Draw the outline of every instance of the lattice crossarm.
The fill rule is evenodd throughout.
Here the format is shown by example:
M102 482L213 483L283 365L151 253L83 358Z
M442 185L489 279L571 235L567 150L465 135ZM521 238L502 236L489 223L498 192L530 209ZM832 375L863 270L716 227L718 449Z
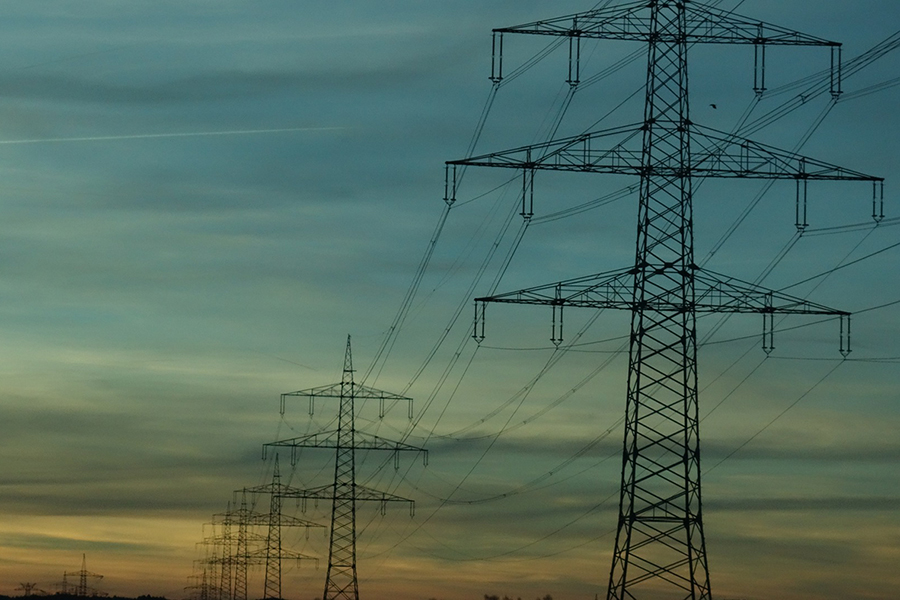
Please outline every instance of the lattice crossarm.
M514 148L446 162L445 201L451 204L456 200L457 180L462 171L455 168L461 166L472 166L535 170L546 170L639 175L641 171L641 152L639 136L642 127L639 123L625 126L583 134L549 142ZM633 148L627 145L633 141Z
M304 561L314 561L316 570L318 568L319 562L319 558L313 556L300 553L292 550L282 549L281 552L281 558L294 561L300 565Z
M840 43L743 16L737 15L730 11L719 10L698 2L685 3L687 37L688 43L763 44L768 45L838 47Z
M632 298L633 268L602 273L529 288L487 297L475 298L475 317L473 337L479 342L484 339L484 326L486 306L489 303L502 303L536 305L550 305L553 309L553 327L551 341L557 345L563 341L562 312L565 306L630 310L633 306Z
M313 500L317 501L322 500L332 500L334 496L334 485L326 485L314 488L293 490L281 497L286 498L291 498L299 500ZM301 509L305 512L305 502Z
M709 128L693 125L691 134L692 148L691 173L701 176L727 178L750 178L837 181L861 181L882 183L884 178L846 168L747 139L732 135ZM676 166L671 165L673 173Z
M494 29L494 34L526 34L571 37L586 37L595 38L645 40L647 31L649 31L649 14L646 10L647 1L625 3L614 7L600 9L508 27Z
M273 442L267 443L262 446L262 459L266 460L269 448L289 448L291 453L290 459L291 465L296 465L298 456L298 449L307 448L338 448L338 438L336 429L331 431L321 432Z
M648 2L631 2L614 7L600 9L508 27L494 29L495 34L523 34L616 40L651 41L651 17ZM837 47L839 43L768 23L716 9L697 2L685 3L686 39L688 43L715 43ZM656 32L656 41L667 43L678 41L673 32Z
M281 394L280 414L285 414L286 400L291 397L304 397L309 399L309 415L315 414L315 398L334 398L339 399L345 397L348 393L357 399L370 400L379 400L380 418L384 417L384 406L385 402L405 401L409 405L408 418L412 419L412 398L361 385L351 381L349 393L344 385L339 383L303 390Z
M695 299L694 310L699 313L755 313L763 315L763 328L762 339L764 352L771 353L774 349L775 314L816 315L838 317L840 329L839 342L839 352L845 357L850 354L851 326L851 313L830 307L732 278L719 275L706 271L699 271L695 278Z
M499 302L533 304L553 304L557 305L577 302L579 298L586 297L603 298L611 302L618 301L630 295L630 291L633 280L633 269L621 269L552 283L487 297L476 298L475 302Z
M317 528L325 528L325 525L311 521L283 514L281 517L281 525L289 527Z
M377 450L402 451L409 451L424 452L424 449L401 442L390 440L362 432L356 432L355 445L358 449Z
M411 518L415 513L415 501L410 499L366 487L360 485L355 488L356 501L362 501L379 502L382 516L386 513L386 509L387 503L398 502L403 502L408 504Z
M833 308L733 278L702 270L695 277L695 308L697 312L790 314L849 316L849 312Z

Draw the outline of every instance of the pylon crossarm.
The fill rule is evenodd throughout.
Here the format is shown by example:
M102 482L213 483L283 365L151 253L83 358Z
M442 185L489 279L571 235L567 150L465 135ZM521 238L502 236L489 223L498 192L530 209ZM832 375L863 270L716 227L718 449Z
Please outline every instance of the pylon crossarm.
M845 311L835 309L729 277L698 269L694 273L695 294L693 303L687 304L679 298L680 290L659 293L642 302L640 308L662 312L681 312L690 309L700 312L761 313L789 314L850 315ZM476 298L475 303L506 303L631 310L638 307L632 296L634 277L633 270L621 270L572 279L487 297ZM666 272L661 268L660 273Z
M692 160L689 171L699 177L758 179L784 179L810 181L862 181L881 183L885 178L864 173L701 126L692 125ZM535 170L547 170L632 175L639 176L647 169L642 164L642 152L639 136L640 126L629 126L614 129L588 133L551 142L532 145L446 162L451 166L473 166ZM679 177L685 173L678 156L673 155L671 164L661 161L653 165L653 175ZM625 136L615 145L600 145L597 141L613 136ZM457 190L456 181L447 181L447 190ZM455 169L446 169L448 178L458 177Z
M651 42L651 20L650 3L643 1L626 3L615 7L600 9L508 27L494 29L495 34L525 34L599 39ZM701 43L755 44L802 46L839 46L837 42L809 35L793 30L709 7L697 2L685 3L686 39L688 44ZM668 43L680 41L674 32L654 31L653 41Z
M755 179L782 179L802 181L863 181L881 184L884 178L849 169L771 146L694 124L691 128L692 158L689 168L690 173L698 177ZM641 176L648 169L642 164L641 125L630 125L623 127L588 133L549 142L520 147L447 162L448 167L466 166L599 173ZM652 174L657 176L680 177L686 173L679 154L672 154L669 162L660 159L652 165ZM455 197L457 170L448 168L446 187ZM611 145L607 138L620 138Z
M630 309L633 303L631 302L633 281L632 268L601 273L491 296L476 298L475 303L515 303L519 304L584 305L589 302L591 306L599 308L617 308Z
M278 497L285 497L283 496L297 489L280 483L276 484L269 483L263 485L245 488L246 492L255 495L274 495Z
M858 181L883 182L884 178L856 171L716 130L694 124L691 128L692 154L691 173L698 176L725 178L790 179L816 181ZM673 173L677 166L672 164Z
M763 349L768 353L774 349L774 314L785 314L835 316L840 318L840 352L846 356L850 351L850 313L709 271L695 268L693 275L694 299L686 298L680 288L674 286L645 296L641 302L636 302L633 297L635 269L607 272L475 299L474 337L479 343L485 338L485 316L487 303L502 303L552 306L553 313L551 341L559 346L563 340L563 308L568 307L645 311L647 318L652 313L675 315L691 311L697 313L754 313L763 315ZM659 267L657 274L678 273L672 267ZM651 268L645 274L655 274Z
M298 552L285 549L281 549L281 558L299 561L306 560L314 560L318 565L318 558L310 555L306 555ZM259 560L260 559L265 560L267 549L263 548L250 552L247 556L251 559Z
M248 542L265 542L267 538L263 535L257 533L251 532L246 532L246 538ZM221 558L209 559L218 561L219 563L231 561L235 559L234 555L229 556L227 555ZM263 523L258 523L259 525L263 525ZM268 518L268 515L265 516Z
M576 136L450 161L445 164L452 166L479 166L505 168L519 168L549 170L596 172L626 174L636 174L635 167L640 165L641 152L640 139L643 124L634 124L625 126L581 134ZM606 143L598 148L597 140L605 140L609 138L622 138L615 144ZM448 189L456 190L456 182L448 182ZM447 175L455 177L456 173L450 168ZM633 147L626 147L626 142L633 142Z
M249 525L268 525L269 513L262 513L247 511L240 512L236 511L232 513L222 513L219 515L214 515L214 518L221 516L221 523L224 524L238 525L242 524Z
M403 502L409 504L410 517L414 516L415 504L413 500L362 486L357 486L355 490L355 497L356 501L379 502L381 514L385 515L387 503L396 502Z
M787 314L826 315L848 317L849 312L829 307L740 280L735 278L721 275L705 270L698 270L695 275L695 302L694 307L697 312Z
M361 485L356 485L351 492L357 502L362 501L381 502L383 511L385 503L394 502L404 502L410 504L411 513L415 504L413 500L385 492L372 489ZM337 500L345 500L344 495L335 493L335 489L333 485L324 486L303 490L298 490L282 497L289 498L321 500L335 500L337 495Z
M304 448L330 448L334 449L342 447L340 445L337 430L312 434L264 444L263 449L263 460L267 455L268 448L286 447L291 449L291 465L296 464L298 456L297 450ZM421 452L424 456L423 460L427 463L427 450L401 442L390 440L366 433L357 431L354 435L354 448L365 450L374 450L391 451L397 453L407 451Z
M282 397L308 397L331 398L340 398L348 395L346 391L342 394L342 383L336 383L324 386L282 394ZM365 386L354 382L352 385L352 394L355 398L362 399L408 400L411 400L411 398Z
M408 406L408 418L412 420L412 398L372 388L350 381L282 394L280 400L280 413L285 415L286 399L290 397L304 397L309 399L309 415L314 414L314 404L316 398L342 398L351 397L355 399L370 400L379 400L379 417L383 418L385 414L385 403L401 401L406 402Z
M313 488L305 489L301 490L297 490L283 497L286 498L321 500L332 500L334 496L334 485L326 485Z
M272 447L307 448L333 448L337 447L337 439L338 433L336 429L331 431L319 432L311 434L263 444L263 458L266 459L266 449ZM292 464L294 464L294 458L292 455Z
M840 46L840 43L743 16L711 7L699 2L686 2L685 7L687 38L688 43L759 44L789 46L820 46L833 47Z
M633 37L646 30L649 22L648 15L641 15L647 4L644 0L611 7L508 27L494 29L494 33L528 34L573 37L603 37L607 39L643 39Z
M357 485L355 492L357 501L397 502L413 503L413 500L385 492L359 485Z
M325 528L325 525L310 521L286 515L281 515L281 525L289 527L319 528ZM291 496L282 496L285 497L293 497Z
M354 488L355 492L355 499L359 501L402 502L412 503L412 500L384 492L358 485ZM287 498L313 499L316 500L333 500L335 496L334 486L328 485L309 489L299 490L283 497Z

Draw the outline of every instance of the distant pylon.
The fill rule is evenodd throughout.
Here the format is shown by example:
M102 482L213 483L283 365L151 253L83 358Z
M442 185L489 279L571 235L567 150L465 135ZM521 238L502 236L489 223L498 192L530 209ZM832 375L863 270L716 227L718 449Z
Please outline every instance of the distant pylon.
M233 583L235 559L234 552L235 539L232 533L232 521L229 519L224 519L221 523L221 530L222 562L220 572L220 577L219 586L221 600L231 600L233 592ZM231 504L229 501L226 512L231 513Z
M205 547L205 557L203 561L203 572L206 583L205 592L210 600L222 600L223 590L217 585L220 575L220 570L223 565L223 559L218 555L223 541L215 535L215 526L213 523L213 535L204 539L199 543Z
M355 420L355 399L411 402L410 398L374 389L355 383L353 376L351 345L348 335L341 383L283 394L281 398L281 411L283 415L286 397L309 397L311 413L315 398L332 398L340 400L337 430L308 435L266 444L263 451L268 447L291 447L292 465L295 461L297 448L329 448L335 450L334 484L287 494L283 497L332 500L332 508L328 566L323 600L355 600L359 599L356 553L356 502L361 501L376 501L381 503L383 511L387 502L408 502L412 511L413 501L399 496L356 485L355 451L359 449L392 451L395 455L395 467L400 451L424 452L427 459L427 450L398 442L394 442L356 431Z
M318 558L287 550L282 547L281 529L283 526L313 528L324 528L324 525L305 520L287 516L282 514L283 498L288 497L296 497L304 492L298 488L294 488L281 483L278 457L276 454L274 462L272 483L266 485L249 488L245 491L252 494L267 494L270 498L270 507L266 522L267 530L265 556L266 577L263 598L268 599L282 599L281 589L282 563L285 558L299 562L306 560L313 560L318 564Z
M45 592L37 587L37 583L20 583L19 587L16 588L15 591L23 591L23 595L26 597L33 595L34 592L45 594Z
M653 597L707 600L711 597L701 506L696 313L762 313L764 350L771 352L774 314L834 315L841 320L841 353L849 353L849 314L701 269L694 261L692 182L693 177L783 179L796 181L796 228L805 229L807 183L819 180L851 180L872 182L876 203L883 196L881 179L696 125L689 117L687 50L697 43L750 44L756 46L756 94L765 92L765 48L772 45L823 46L831 49L831 94L836 99L841 93L839 44L684 0L647 0L496 30L493 79L496 85L502 78L503 34L531 34L569 38L569 85L578 86L581 39L590 38L646 42L648 58L643 121L636 124L460 160L447 162L447 203L455 201L457 166L516 168L523 171L522 216L531 219L535 171L547 170L632 175L640 177L637 244L633 267L476 299L475 339L484 339L484 306L490 302L550 305L553 312L552 342L561 344L564 306L622 309L631 313L625 430L618 523L607 597L612 600ZM873 201L873 216L877 221L883 214Z
M86 568L86 555L83 553L83 557L81 570L73 572L65 572L63 575L63 584L64 590L68 587L67 580L68 576L78 576L78 584L74 593L75 596L84 597L91 595L95 596L100 594L97 590L88 586L88 578L100 580L104 576L90 572Z
M213 522L228 528L228 546L233 549L220 559L223 571L229 571L227 578L232 581L231 590L222 588L222 597L226 600L248 600L248 569L250 565L265 565L265 555L256 550L250 550L251 544L261 544L266 542L266 537L252 531L251 527L264 526L269 524L269 514L254 511L247 506L247 490L241 490L240 508L232 508L231 502L226 512L213 515ZM233 528L236 524L237 535L235 540ZM222 544L226 543L223 535Z
M193 600L218 600L219 596L217 589L209 583L209 576L208 563L205 559L201 561L195 561L194 568L199 568L201 573L189 576L189 581L196 581L197 583L186 586L184 590L190 592L190 598Z

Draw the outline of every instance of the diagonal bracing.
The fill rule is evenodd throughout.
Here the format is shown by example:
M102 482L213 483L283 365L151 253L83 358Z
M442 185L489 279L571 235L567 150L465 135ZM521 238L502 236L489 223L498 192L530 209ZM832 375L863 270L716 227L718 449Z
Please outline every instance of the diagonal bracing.
M328 566L323 600L355 600L359 599L356 550L356 502L380 502L382 513L389 502L408 502L412 515L413 501L402 497L361 486L356 484L355 455L357 449L394 451L396 465L400 452L409 451L422 452L427 458L427 451L420 448L357 432L355 422L355 399L411 402L410 398L362 386L354 381L350 340L348 335L341 383L288 393L282 395L282 415L285 407L285 399L291 397L309 397L311 413L316 398L339 399L339 413L337 430L272 442L263 446L264 459L268 448L291 448L292 464L297 460L297 450L303 448L326 448L335 450L334 480L332 484L308 489L285 491L281 497L308 500L331 500L332 508Z
M626 269L476 299L475 339L483 339L485 305L492 303L550 304L554 312L553 342L562 339L562 311L565 306L622 309L631 313L631 327L619 514L607 596L611 600L654 597L705 600L712 598L702 516L697 375L696 314L705 312L758 313L764 316L764 349L771 350L773 314L821 314L838 316L842 324L842 352L849 352L849 313L827 307L698 268L694 261L692 182L695 177L777 179L796 180L797 228L806 228L806 196L808 181L862 181L872 183L874 203L883 197L883 179L697 125L690 120L688 84L688 48L694 44L746 44L755 46L755 93L765 92L765 48L772 45L825 47L831 52L831 94L841 95L840 44L708 7L700 2L648 0L494 30L492 80L497 83L503 78L503 36L511 34L549 35L569 38L569 84L579 82L581 40L591 38L646 43L648 56L643 120L636 124L447 162L446 202L454 202L458 167L477 166L519 169L523 172L522 215L531 218L535 171L546 170L627 175L639 177L638 232L634 264Z

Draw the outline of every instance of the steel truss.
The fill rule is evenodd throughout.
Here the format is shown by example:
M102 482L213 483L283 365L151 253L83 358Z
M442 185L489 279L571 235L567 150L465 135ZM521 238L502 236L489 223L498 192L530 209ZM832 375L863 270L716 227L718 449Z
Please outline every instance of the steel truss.
M355 452L359 449L393 451L396 466L400 452L409 451L422 452L427 459L427 450L358 432L355 426L355 399L377 399L382 403L380 413L384 414L384 402L405 402L412 406L410 398L362 386L354 382L350 339L348 335L341 383L284 394L281 399L281 412L284 413L286 399L292 397L309 397L311 414L316 398L339 399L338 430L291 438L266 444L262 447L264 459L268 448L291 448L292 465L296 462L298 448L326 448L335 450L334 482L330 485L286 492L280 497L297 499L306 500L331 500L332 508L328 566L323 600L359 600L356 551L356 503L360 501L380 502L382 513L389 502L408 502L411 515L415 504L412 500L356 484L355 465Z
M696 125L689 119L688 48L697 43L755 45L755 92L765 91L765 48L770 45L819 46L831 49L831 94L840 95L840 44L710 8L699 2L648 0L508 28L494 29L492 81L502 80L503 37L511 33L569 37L569 84L579 84L581 38L637 41L649 46L644 117L638 124L447 162L446 202L455 201L457 167L478 166L521 169L523 173L522 215L527 219L533 215L533 183L536 170L549 170L631 175L640 177L637 245L632 268L476 299L475 338L480 341L484 334L484 311L487 303L547 304L554 309L553 342L562 340L562 311L565 306L620 309L631 312L631 326L621 489L616 540L609 577L608 599L648 597L703 600L712 598L702 516L697 371L696 313L759 313L764 315L764 348L770 350L774 314L838 315L842 323L841 352L849 352L849 313L697 268L695 264L691 182L694 177L792 179L797 182L797 228L806 228L806 194L808 181L836 180L872 182L875 202L883 197L883 179ZM876 220L884 213L873 209Z

